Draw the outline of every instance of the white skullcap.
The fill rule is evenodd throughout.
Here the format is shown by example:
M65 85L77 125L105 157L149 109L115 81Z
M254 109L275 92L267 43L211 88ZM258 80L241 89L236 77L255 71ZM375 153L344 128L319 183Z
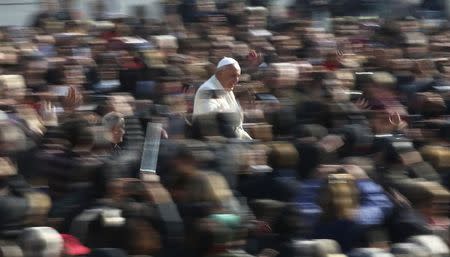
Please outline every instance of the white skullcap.
M238 62L234 59L229 57L225 57L218 63L217 68L218 69L224 66L229 65L233 65L239 72L241 69Z

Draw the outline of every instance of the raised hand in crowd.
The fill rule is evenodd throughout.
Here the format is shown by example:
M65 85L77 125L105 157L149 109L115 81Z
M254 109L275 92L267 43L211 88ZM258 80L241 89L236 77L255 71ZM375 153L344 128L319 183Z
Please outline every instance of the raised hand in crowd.
M41 105L40 108L40 112L42 120L45 126L56 126L58 123L58 119L56 111L56 107L53 105L51 101L45 100L44 100Z
M250 51L247 56L247 60L249 61L250 65L254 66L258 66L259 65L263 62L263 58L261 53L258 53L254 50L250 50Z
M68 112L72 112L73 111L81 105L83 101L83 98L81 94L76 87L72 86L70 86L68 90L67 96L63 99L64 110Z

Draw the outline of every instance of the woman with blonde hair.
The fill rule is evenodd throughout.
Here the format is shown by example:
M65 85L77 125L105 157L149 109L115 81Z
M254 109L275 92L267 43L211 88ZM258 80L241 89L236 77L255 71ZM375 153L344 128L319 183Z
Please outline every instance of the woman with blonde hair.
M330 174L322 187L322 191L319 196L319 203L322 210L321 218L313 232L313 238L320 239L332 239L337 241L340 245L343 251L346 252L355 247L360 246L362 238L365 238L365 227L359 224L356 220L356 216L359 205L359 195L355 180L350 174Z

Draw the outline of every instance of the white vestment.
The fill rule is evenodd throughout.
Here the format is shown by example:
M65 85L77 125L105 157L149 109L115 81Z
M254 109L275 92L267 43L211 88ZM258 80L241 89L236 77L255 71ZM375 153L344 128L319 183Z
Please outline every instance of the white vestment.
M235 127L235 131L239 139L251 139L247 132L242 128L243 120L243 114L242 110L240 106L236 100L234 95L232 91L226 91L221 84L217 79L216 76L212 76L212 77L200 86L195 96L194 102L193 119L195 119L197 115L205 114L213 112L234 113L239 116L240 123ZM211 95L214 90L217 94L213 98Z

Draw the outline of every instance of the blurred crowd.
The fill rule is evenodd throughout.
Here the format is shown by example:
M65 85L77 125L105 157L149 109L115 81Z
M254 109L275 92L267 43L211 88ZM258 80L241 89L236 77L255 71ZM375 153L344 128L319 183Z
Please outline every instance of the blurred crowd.
M46 5L28 27L1 27L0 35L0 256L13 257L111 256L238 257L252 256L267 257L378 257L449 257L450 156L450 27L438 0L412 4L407 1L358 1L293 1L293 5L273 7L268 1L212 0L167 0L160 3L165 15L162 20L148 19L138 8L133 15L105 15L102 4L96 5L94 20L83 19L67 6ZM213 76L222 57L235 58L242 72L233 93L242 110L246 139L239 138L233 128L240 122L226 113L213 112L191 117L198 87ZM391 8L391 15L363 16L381 8ZM157 157L157 163L144 166L145 161ZM161 130L152 131L150 124L160 124Z

